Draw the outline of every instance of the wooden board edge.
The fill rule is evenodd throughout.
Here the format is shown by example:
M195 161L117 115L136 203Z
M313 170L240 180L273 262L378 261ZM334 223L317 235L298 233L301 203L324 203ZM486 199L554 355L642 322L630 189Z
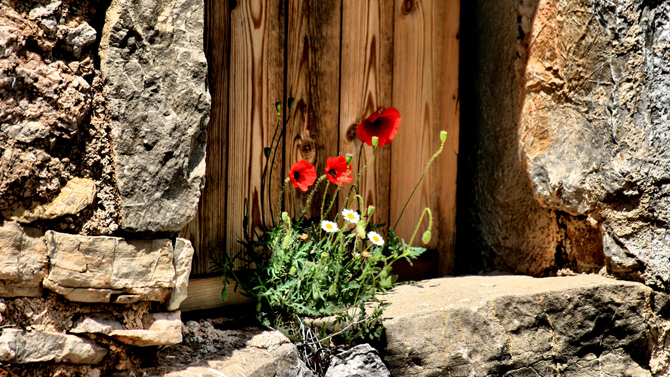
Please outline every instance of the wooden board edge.
M190 279L188 284L187 293L187 297L181 304L179 310L184 311L190 311L210 309L252 303L252 299L243 295L240 287L237 291L233 290L235 283L232 279L228 279L228 296L225 302L221 300L221 294L223 287L223 276L216 276L214 277Z

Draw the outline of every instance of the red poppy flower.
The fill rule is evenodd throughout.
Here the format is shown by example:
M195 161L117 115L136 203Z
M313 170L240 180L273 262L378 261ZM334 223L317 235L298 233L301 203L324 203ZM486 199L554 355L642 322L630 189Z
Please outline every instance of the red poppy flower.
M327 175L328 180L337 185L341 185L343 183L349 184L353 177L348 173L351 173L351 165L347 165L346 158L343 156L339 156L335 158L330 157L327 159L326 166L325 170Z
M315 167L311 164L304 160L300 160L292 165L289 173L289 177L295 187L300 189L303 191L307 191L308 187L314 183L316 179L316 174Z
M378 138L378 147L380 147L391 142L397 133L401 119L401 116L397 109L391 108L381 111L382 107L379 107L377 111L372 114L361 123L357 129L357 135L360 140L368 145L372 146L372 137L377 136Z

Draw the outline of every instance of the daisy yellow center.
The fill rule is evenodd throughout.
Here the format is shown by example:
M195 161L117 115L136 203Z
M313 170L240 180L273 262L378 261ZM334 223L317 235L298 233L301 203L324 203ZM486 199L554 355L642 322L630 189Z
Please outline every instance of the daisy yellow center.
M376 242L379 242L380 240L378 236L373 236L373 240Z
M354 214L352 213L348 213L347 216L349 219L354 220L355 218Z
M331 224L326 224L326 228L331 229L333 229L333 225Z

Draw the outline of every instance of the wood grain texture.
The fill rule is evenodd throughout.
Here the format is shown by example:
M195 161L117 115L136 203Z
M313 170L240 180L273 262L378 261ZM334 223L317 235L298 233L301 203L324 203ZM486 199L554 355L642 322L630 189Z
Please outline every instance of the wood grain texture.
M357 125L381 106L387 108L392 106L393 74L393 0L377 0L363 1L345 0L343 4L342 21L341 72L340 97L340 152L353 154L353 173L354 179L358 173L358 161L361 142L356 136ZM391 164L391 144L377 150L375 160L361 177L359 192L364 202L364 206L373 205L377 208L372 219L377 223L389 224ZM361 169L372 155L372 147L365 145L360 158ZM340 209L344 204L346 195L340 197ZM388 228L384 227L382 233Z
M341 9L341 0L288 0L287 67L287 97L295 97L296 105L293 115L287 126L285 161L285 172L289 171L292 164L303 159L315 165L317 176L323 175L327 158L337 156L339 136L338 126L340 65ZM308 195L288 184L286 191L285 201L287 211L293 216L299 215L304 208ZM318 215L323 191L321 188L306 216Z
M205 187L201 196L196 217L180 231L180 236L189 239L196 250L192 267L192 276L209 272L213 253L225 252L226 205L228 133L228 81L230 49L230 35L229 4L228 0L208 0L205 6L205 47L209 71L209 88L212 98L212 106L208 128Z
M435 217L432 241L426 246L431 249L438 249L438 275L450 274L453 270L455 219L456 165L458 134L458 37L460 4L459 0L395 0L394 45L394 67L393 103L402 115L402 125L393 143L391 193L391 224L395 222L429 158L439 147L439 132L446 129L450 134L443 154L431 169L408 206L396 230L397 235L409 240L424 208L430 207ZM427 220L420 228L418 238L427 226Z
M242 294L241 288L234 292L235 281L228 279L228 293L226 301L221 301L221 295L223 288L223 277L219 276L216 277L190 279L187 293L187 297L180 305L179 310L184 311L202 310L225 306L245 304L252 303L252 299Z
M242 220L245 214L245 198L248 198L248 213L250 217L249 231L257 231L262 224L261 197L261 183L262 171L265 163L264 148L269 147L276 125L277 116L274 103L283 96L284 16L282 0L240 0L230 14L231 22L231 44L228 136L231 148L228 154L227 196L226 249L233 253L241 249L237 240L243 237Z

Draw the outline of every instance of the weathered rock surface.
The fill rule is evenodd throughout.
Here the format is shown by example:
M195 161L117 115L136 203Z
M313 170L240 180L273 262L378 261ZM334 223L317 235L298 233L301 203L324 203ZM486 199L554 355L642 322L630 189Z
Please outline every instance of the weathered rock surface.
M390 377L390 373L379 356L379 352L368 344L363 344L334 356L326 373L325 377Z
M76 336L50 332L30 332L14 329L3 329L0 338L0 359L4 362L19 363L56 362L63 362L77 364L97 364L107 354L107 350L87 340L82 339Z
M120 342L134 346L141 347L179 344L182 340L182 323L180 319L181 312L177 312L145 314L142 319L143 329L119 329L113 330L108 334Z
M112 294L118 295L114 302L127 303L141 300L162 301L174 285L175 269L173 264L174 256L172 242L166 239L152 240L126 240L116 237L95 237L65 234L49 231L45 235L50 261L49 276L44 281L44 286L74 301L93 302L110 302Z
M102 82L100 72L95 69L95 58L91 50L98 33L91 25L95 22L96 12L103 10L97 0L65 1L21 0L0 0L0 210L21 206L28 209L51 202L64 184L77 176L95 180L98 191L94 204L75 215L66 215L50 222L45 228L88 234L110 234L118 228L117 202L113 175L105 100L102 94Z
M46 204L33 203L33 207L26 209L20 202L16 203L7 210L2 211L2 215L9 220L16 221L22 223L29 223L38 220L44 219L48 220L67 215L75 215L93 203L97 193L96 184L93 180L84 178L73 178L64 186L56 197L50 202Z
M6 222L0 229L0 297L16 297L20 296L37 297L42 295L41 280L47 276L48 262L46 245L42 237L43 233L39 229L24 228L16 223Z
M201 190L204 186L206 133L211 101L206 85L207 65L203 50L204 6L202 0L187 0L167 1L113 0L108 10L100 48L101 66L111 118L116 177L120 198L121 224L124 229L132 231L176 231L183 227L195 215Z
M174 253L175 283L170 295L167 310L172 311L178 309L180 305L187 296L189 277L191 270L192 262L194 251L190 241L178 237L175 242Z
M670 59L670 2L589 0L547 1L527 1L519 8L521 27L517 72L522 91L519 137L519 147L525 168L536 198L546 207L598 221L602 230L604 249L611 271L628 278L640 278L647 284L663 290L670 290L670 221L669 178L668 105L670 101Z
M479 276L426 280L413 285L399 286L383 298L391 304L384 314L388 340L385 359L393 376L536 376L600 376L652 376L668 368L667 348L659 330L667 327L670 304L667 295L656 292L639 283L614 280L595 275L578 275L569 277L537 278L514 276L485 277Z
M77 334L82 333L98 333L108 335L113 331L126 329L111 313L93 313L93 314L81 317L73 326L69 331L69 332Z

